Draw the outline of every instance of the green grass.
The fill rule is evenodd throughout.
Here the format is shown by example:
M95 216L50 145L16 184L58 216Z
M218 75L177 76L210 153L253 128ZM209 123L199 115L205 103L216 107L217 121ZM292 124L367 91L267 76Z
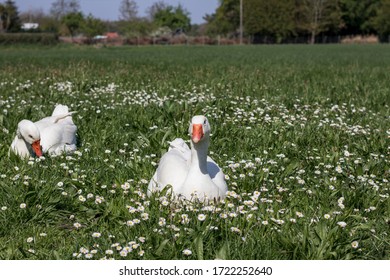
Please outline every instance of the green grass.
M293 46L167 47L135 47L103 48L59 46L51 48L0 48L0 259L216 259L390 259L389 145L390 63L390 47L386 45L341 46ZM224 201L214 205L184 205L176 203L163 195L146 197L146 188L161 155L167 150L168 142L177 137L188 138L186 133L189 120L194 114L207 114L212 128L211 154L227 175L230 193ZM24 161L8 154L8 148L15 134L17 123L23 119L37 120L50 114L56 103L62 103L77 111L74 121L78 127L79 151L74 155ZM204 222L198 219L199 214L206 214ZM191 250L191 255L182 254L185 249Z

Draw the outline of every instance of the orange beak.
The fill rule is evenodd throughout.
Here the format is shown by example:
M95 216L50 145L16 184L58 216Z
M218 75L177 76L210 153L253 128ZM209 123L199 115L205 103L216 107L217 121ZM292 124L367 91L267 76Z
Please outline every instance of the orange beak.
M204 135L203 131L203 127L202 124L193 124L192 133L192 140L194 143L198 143L203 137Z
M32 143L32 148L36 155L36 156L41 157L42 155L42 151L40 145L40 140L38 140Z

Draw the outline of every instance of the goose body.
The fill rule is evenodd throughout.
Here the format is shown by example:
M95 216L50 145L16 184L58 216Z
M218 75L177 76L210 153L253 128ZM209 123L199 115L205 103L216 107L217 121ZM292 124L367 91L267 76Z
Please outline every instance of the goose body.
M194 194L201 200L224 198L227 190L227 186L223 172L219 166L207 154L210 141L210 126L205 116L193 116L189 129L191 137L190 149L183 139L178 138L171 142L169 149L161 158L159 165L148 186L148 195L156 191L160 191L168 185L172 186L172 191L177 195L181 195L190 201Z
M69 112L68 107L64 105L57 105L54 110L51 116L42 119L36 122L34 122L27 120L22 120L18 125L17 134L11 145L11 150L16 154L23 158L34 156L40 157L43 153L47 153L50 155L58 155L62 153L70 153L76 150L76 136L77 128L72 119L73 112Z

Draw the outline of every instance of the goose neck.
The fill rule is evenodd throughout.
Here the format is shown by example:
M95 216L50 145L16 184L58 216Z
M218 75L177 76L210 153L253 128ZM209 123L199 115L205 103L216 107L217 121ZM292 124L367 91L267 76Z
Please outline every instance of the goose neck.
M191 141L191 169L195 168L200 170L203 174L207 174L207 157L209 142L206 138L202 141L197 143L196 144Z

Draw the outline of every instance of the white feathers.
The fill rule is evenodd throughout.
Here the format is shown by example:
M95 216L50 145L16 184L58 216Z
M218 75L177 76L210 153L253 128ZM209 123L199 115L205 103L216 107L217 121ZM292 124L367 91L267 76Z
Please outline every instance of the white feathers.
M194 116L189 128L189 132L191 136L191 150L180 137L171 142L168 152L163 155L161 159L158 167L148 186L148 195L156 191L160 191L166 187L171 186L173 192L177 195L182 195L187 199L192 199L194 195L201 200L224 198L226 194L227 188L224 174L220 168L211 158L207 156L210 137L210 126L205 116Z
M54 110L51 116L42 119L34 123L28 120L22 120L18 125L17 134L11 145L11 151L23 158L33 156L40 156L39 151L36 146L41 146L42 148L41 152L51 155L58 155L62 153L70 153L76 150L76 136L77 128L72 119L72 114L75 112L69 112L68 107L64 105L57 105Z

